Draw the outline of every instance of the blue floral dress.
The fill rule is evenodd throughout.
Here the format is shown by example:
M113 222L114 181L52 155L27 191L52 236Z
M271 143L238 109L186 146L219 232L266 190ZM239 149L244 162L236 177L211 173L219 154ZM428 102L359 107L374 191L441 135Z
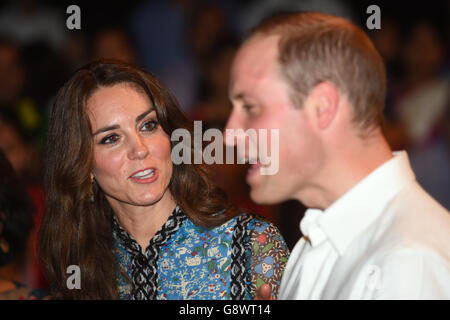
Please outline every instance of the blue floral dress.
M141 300L146 299L175 299L179 300L202 299L214 300L219 299L253 299L257 288L266 283L272 287L272 295L276 298L289 253L287 246L276 227L261 218L246 214L242 214L215 228L208 229L195 225L183 212L178 205L167 221L151 240L144 252L139 245L120 225L115 218L113 224L113 233L116 244L115 253L118 261L117 280L120 298Z

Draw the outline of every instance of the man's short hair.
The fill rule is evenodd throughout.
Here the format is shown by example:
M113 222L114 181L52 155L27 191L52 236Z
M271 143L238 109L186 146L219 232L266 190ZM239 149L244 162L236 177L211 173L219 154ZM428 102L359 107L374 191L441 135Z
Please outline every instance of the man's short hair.
M249 36L261 35L266 36L275 35L280 36L278 51L278 61L282 75L290 86L291 90L291 100L294 106L301 108L305 97L314 86L324 81L328 81L336 86L341 93L345 94L354 108L353 121L359 128L366 129L381 126L383 119L383 113L386 91L386 73L383 61L370 39L362 30L345 19L331 15L319 13L290 13L273 16L265 20L253 28Z

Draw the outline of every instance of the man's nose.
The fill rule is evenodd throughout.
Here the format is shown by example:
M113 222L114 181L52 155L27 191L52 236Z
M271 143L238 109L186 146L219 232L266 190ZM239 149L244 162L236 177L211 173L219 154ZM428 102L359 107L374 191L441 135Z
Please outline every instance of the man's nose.
M144 139L138 135L134 136L133 136L131 140L131 144L129 149L128 156L130 160L140 159L144 159L145 158L149 155L149 151L148 148L144 142Z
M233 109L224 130L224 138L225 136L224 142L226 146L230 146L232 147L236 145L237 145L237 141L239 132L242 132L243 128L241 119L237 110ZM237 129L242 129L240 130Z

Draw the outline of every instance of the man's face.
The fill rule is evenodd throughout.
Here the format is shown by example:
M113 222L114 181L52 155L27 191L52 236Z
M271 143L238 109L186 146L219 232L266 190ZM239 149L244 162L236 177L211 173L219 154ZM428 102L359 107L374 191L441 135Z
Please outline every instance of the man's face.
M314 185L314 175L321 163L320 141L316 135L307 112L292 105L289 95L289 86L282 77L277 60L278 50L278 36L261 36L257 35L247 41L237 53L231 71L230 94L233 105L233 111L228 121L226 129L255 129L258 134L260 129L266 129L270 137L271 129L279 129L279 167L278 172L272 175L262 175L259 169L262 164L258 163L251 166L246 178L251 188L251 197L256 203L272 204L291 199L298 199L298 194L306 191ZM255 147L250 143L246 150L245 158L249 158L249 148ZM272 150L270 143L271 139L267 138L269 142L268 151Z

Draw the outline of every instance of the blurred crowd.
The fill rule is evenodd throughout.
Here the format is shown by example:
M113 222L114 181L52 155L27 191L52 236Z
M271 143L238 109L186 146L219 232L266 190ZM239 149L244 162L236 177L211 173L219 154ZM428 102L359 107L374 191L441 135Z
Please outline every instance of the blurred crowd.
M0 147L26 187L26 191L34 204L34 227L20 235L29 243L15 260L0 266L0 278L6 277L33 287L46 288L47 284L40 274L36 250L36 232L45 207L42 185L42 153L44 149L49 111L55 94L72 72L91 60L103 57L117 59L138 64L156 75L174 92L185 112L193 120L203 120L203 129L212 128L224 129L231 107L228 97L228 86L230 65L240 42L250 28L266 16L283 11L319 11L343 16L361 26L368 32L386 63L388 75L388 93L385 112L385 133L394 150L406 149L420 184L446 208L450 210L450 61L449 57L450 5L449 1L439 1L413 8L381 1L381 30L369 30L365 27L366 7L372 3L329 0L245 0L178 0L130 1L121 4L101 1L48 1L18 0L3 3L0 7ZM230 198L248 212L257 212L278 225L289 246L293 246L299 237L298 223L305 209L301 204L293 201L274 206L258 206L249 199L245 176L248 168L243 165L216 165L214 169L215 181L227 191ZM81 10L81 30L68 30L66 26L66 8L71 4L78 4Z

